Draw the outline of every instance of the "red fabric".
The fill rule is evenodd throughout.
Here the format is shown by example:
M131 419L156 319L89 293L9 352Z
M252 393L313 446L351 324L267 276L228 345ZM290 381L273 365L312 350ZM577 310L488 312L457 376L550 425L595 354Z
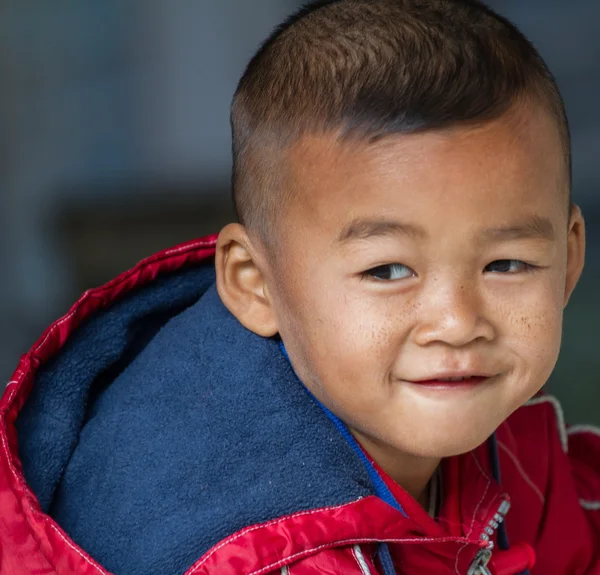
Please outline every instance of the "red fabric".
M532 569L535 565L536 559L535 554L531 546L526 543L518 543L511 546L510 550L505 552L499 552L495 553L491 561L490 567L495 575L510 575L516 572L520 573L526 569Z
M542 397L514 413L497 431L503 480L502 489L490 478L485 447L444 462L444 498L439 522L434 521L398 486L383 477L411 519L407 518L374 496L334 508L316 509L248 527L218 543L188 570L187 575L267 574L281 572L282 567L289 566L291 575L376 573L375 543L387 541L399 575L442 574L465 574L484 544L479 537L502 501L509 496L513 506L506 519L512 549L508 552L495 551L489 567L494 575L513 575L535 560L531 575L600 575L600 433L593 428L577 427L567 434L559 407L552 398ZM0 575L107 575L106 571L73 543L52 519L44 514L21 473L14 422L29 393L39 366L58 353L78 324L99 309L108 306L125 293L166 273L214 255L216 235L154 255L103 287L85 293L66 316L51 326L28 354L24 355L0 401Z

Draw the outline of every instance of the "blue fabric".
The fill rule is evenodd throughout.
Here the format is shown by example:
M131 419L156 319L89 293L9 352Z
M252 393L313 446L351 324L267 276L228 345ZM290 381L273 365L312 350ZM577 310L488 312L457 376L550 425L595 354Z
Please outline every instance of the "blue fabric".
M495 433L493 433L488 440L488 453L493 479L499 484L501 484L501 472L497 439ZM501 550L508 550L510 547L505 521L499 525L497 532L498 538L498 545Z
M378 555L384 575L396 575L396 571L390 552L388 545L383 542L378 545Z
M214 282L215 273L211 262L162 277L117 302L104 312L97 314L78 328L76 336L69 339L60 354L43 366L37 374L35 384L16 422L20 457L26 479L37 496L44 511L48 511L65 466L79 439L80 432L94 405L95 400L114 379L143 348L170 318L197 301L202 293Z
M305 388L307 393L329 418L360 460L368 474L373 486L375 490L375 494L391 506L397 509L406 517L408 517L406 513L390 491L378 472L365 455L363 451L344 423L314 396L309 390ZM390 553L389 548L385 542L378 545L378 554L384 575L396 575L395 568ZM284 356L289 361L289 356L284 344L280 341L280 349Z
M501 484L501 471L499 454L496 434L493 432L488 441L488 446L489 458L493 479L499 484ZM498 546L500 550L506 550L510 549L510 545L505 521L498 526L497 534ZM530 571L527 569L517 575L530 575Z
M375 493L368 474L359 458L323 411L310 399L274 340L262 338L246 330L223 306L213 285L201 297L214 272L200 269L168 279L123 301L85 325L57 359L42 370L18 422L20 452L26 478L68 535L115 575L166 575L183 573L211 546L242 527L297 511L346 503Z
M333 423L343 437L361 461L370 478L375 490L375 494L388 504L401 512L405 517L409 517L390 491L378 472L366 456L361 448L344 423L324 405L307 389L306 390L311 398L315 401ZM280 349L288 361L290 360L284 345L280 341Z

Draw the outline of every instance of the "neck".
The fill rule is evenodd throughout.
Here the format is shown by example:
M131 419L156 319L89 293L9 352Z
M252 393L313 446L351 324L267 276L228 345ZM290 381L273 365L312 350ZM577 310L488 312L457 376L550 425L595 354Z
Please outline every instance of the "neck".
M440 458L431 458L416 456L390 447L375 439L352 429L352 434L382 470L424 507L426 508L428 503L428 489L429 483L440 463Z

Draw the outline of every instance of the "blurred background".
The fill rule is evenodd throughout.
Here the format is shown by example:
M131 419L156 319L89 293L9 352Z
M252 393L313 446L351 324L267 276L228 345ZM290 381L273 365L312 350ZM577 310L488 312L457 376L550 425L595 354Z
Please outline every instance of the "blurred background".
M64 313L84 289L102 284L150 253L218 230L233 217L229 190L230 162L229 103L239 77L252 54L271 29L302 2L294 0L24 0L0 0L0 382L7 382L19 359L49 323ZM565 99L572 127L574 163L574 196L586 215L589 244L586 272L566 312L563 352L547 389L561 398L568 421L600 424L600 355L595 337L600 326L600 80L599 0L491 0L487 4L515 22L534 42L557 77Z

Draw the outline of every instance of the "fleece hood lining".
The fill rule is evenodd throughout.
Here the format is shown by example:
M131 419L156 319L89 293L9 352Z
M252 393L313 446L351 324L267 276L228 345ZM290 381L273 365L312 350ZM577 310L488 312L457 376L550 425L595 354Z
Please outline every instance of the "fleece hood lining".
M183 573L214 544L243 527L304 510L343 504L374 494L363 465L320 408L308 396L278 348L278 343L248 332L223 306L214 287L214 270L211 262L171 273L131 293L80 326L57 356L40 367L33 389L16 422L20 457L25 477L43 507L76 543L107 569L119 575Z

